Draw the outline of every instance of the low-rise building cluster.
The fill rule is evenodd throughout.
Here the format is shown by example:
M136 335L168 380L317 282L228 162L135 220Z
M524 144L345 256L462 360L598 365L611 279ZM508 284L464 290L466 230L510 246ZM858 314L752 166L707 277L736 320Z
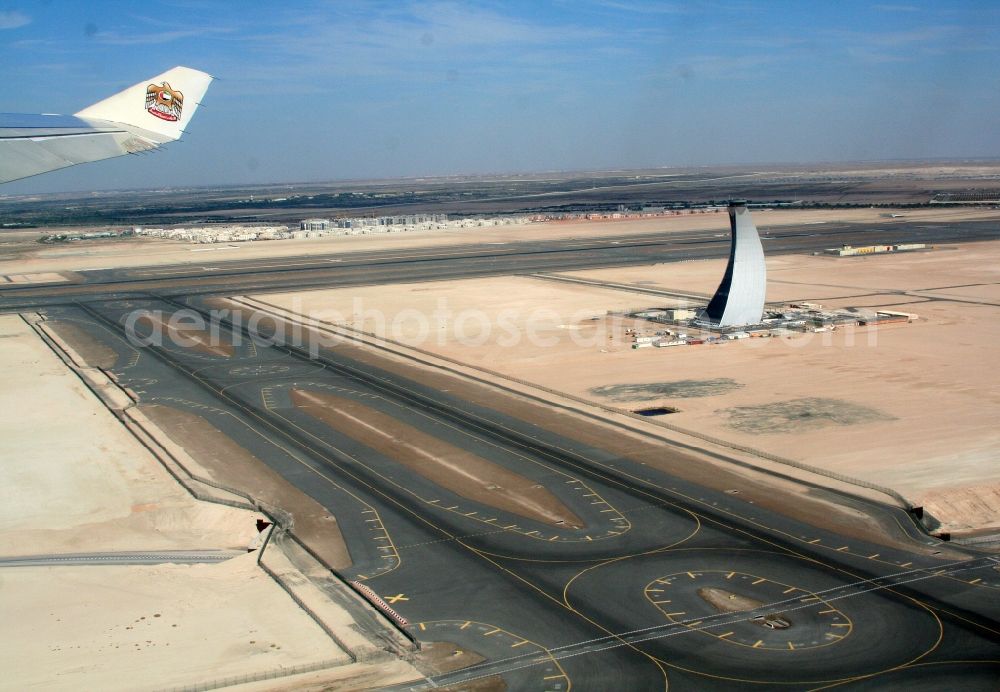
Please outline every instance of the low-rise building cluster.
M298 230L287 226L274 226L233 224L162 228L134 227L130 232L137 236L153 237L197 243L221 243L314 238L329 236L343 236L500 226L527 222L528 218L520 216L503 216L484 218L465 218L449 220L446 214L410 214L404 215L373 217L314 218L301 220Z
M455 219L449 219L446 214L409 214L404 215L373 217L313 218L301 221L297 233L293 233L293 237L320 237L330 235L355 235L453 229L497 226L523 223L529 219L521 216L478 217Z
M133 233L137 236L144 236L199 243L243 242L261 240L280 240L292 238L290 230L287 226L213 225L192 227L159 228L133 227Z
M781 337L797 333L817 333L834 331L841 328L867 327L897 323L910 323L920 318L917 314L893 310L865 308L825 308L818 303L800 302L787 304L777 308L768 308L760 324L720 329L701 319L700 311L684 308L655 308L629 313L629 317L670 328L656 329L643 329L637 326L626 328L625 336L631 340L632 349L709 344L749 338Z
M858 246L844 245L839 248L830 248L823 250L827 254L838 256L853 256L922 250L927 249L926 243L908 243L907 244Z

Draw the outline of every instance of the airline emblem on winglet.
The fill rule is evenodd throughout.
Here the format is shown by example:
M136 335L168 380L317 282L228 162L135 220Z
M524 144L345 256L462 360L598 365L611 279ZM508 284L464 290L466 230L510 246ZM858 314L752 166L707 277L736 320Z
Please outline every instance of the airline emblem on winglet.
M181 92L173 89L168 82L163 82L159 85L149 84L147 88L145 104L147 111L154 116L167 121L178 121L181 115L184 97Z

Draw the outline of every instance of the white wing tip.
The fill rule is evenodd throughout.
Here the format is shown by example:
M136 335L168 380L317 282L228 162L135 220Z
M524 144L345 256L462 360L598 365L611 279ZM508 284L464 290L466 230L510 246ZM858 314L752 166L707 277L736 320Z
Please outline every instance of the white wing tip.
M205 72L184 66L178 66L138 83L76 113L77 117L118 123L154 134L161 141L169 141L178 139L193 116L214 77Z

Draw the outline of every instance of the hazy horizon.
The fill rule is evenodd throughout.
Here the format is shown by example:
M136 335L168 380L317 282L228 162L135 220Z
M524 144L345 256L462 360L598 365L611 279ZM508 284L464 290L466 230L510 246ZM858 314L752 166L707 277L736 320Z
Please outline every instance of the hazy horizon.
M183 63L218 76L185 137L154 156L117 159L3 185L0 194L175 187L326 183L423 177L498 175L727 166L799 165L997 158L1000 154L1000 77L993 68L1000 46L1000 7L988 2L808 5L781 2L758 6L735 2L669 3L608 0L574 3L305 3L289 9L252 1L239 6L182 0L133 4L109 0L62 7L45 2L8 4L0 12L0 47L8 72L0 112L73 112L128 85Z
M855 166L899 165L972 164L1000 164L1000 157L967 157L955 158L947 157L916 159L890 159L843 161L733 163L708 164L699 166L664 166L644 168L620 168L560 170L510 171L491 171L476 173L447 173L436 175L420 175L385 177L328 179L324 180L280 180L234 183L215 183L167 185L163 184L143 187L117 187L22 191L8 190L17 183L8 184L0 188L0 199L40 195L74 195L128 193L145 193L161 191L181 191L187 189L221 189L300 187L328 187L448 179L469 180L494 178L508 180L539 178L546 175L559 176L568 180L589 175L608 175L616 173L643 173L652 174L657 171L694 171L704 169L726 169L743 170L752 167L813 167L820 171L834 171ZM17 182L30 182L30 178Z

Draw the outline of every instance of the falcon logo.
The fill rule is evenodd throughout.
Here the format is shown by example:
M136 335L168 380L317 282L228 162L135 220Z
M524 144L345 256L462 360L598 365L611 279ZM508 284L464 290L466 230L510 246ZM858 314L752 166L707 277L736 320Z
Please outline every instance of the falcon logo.
M154 116L167 121L178 121L182 113L184 95L179 91L172 89L168 82L162 82L159 86L155 84L148 85L146 92L145 106L147 111Z

